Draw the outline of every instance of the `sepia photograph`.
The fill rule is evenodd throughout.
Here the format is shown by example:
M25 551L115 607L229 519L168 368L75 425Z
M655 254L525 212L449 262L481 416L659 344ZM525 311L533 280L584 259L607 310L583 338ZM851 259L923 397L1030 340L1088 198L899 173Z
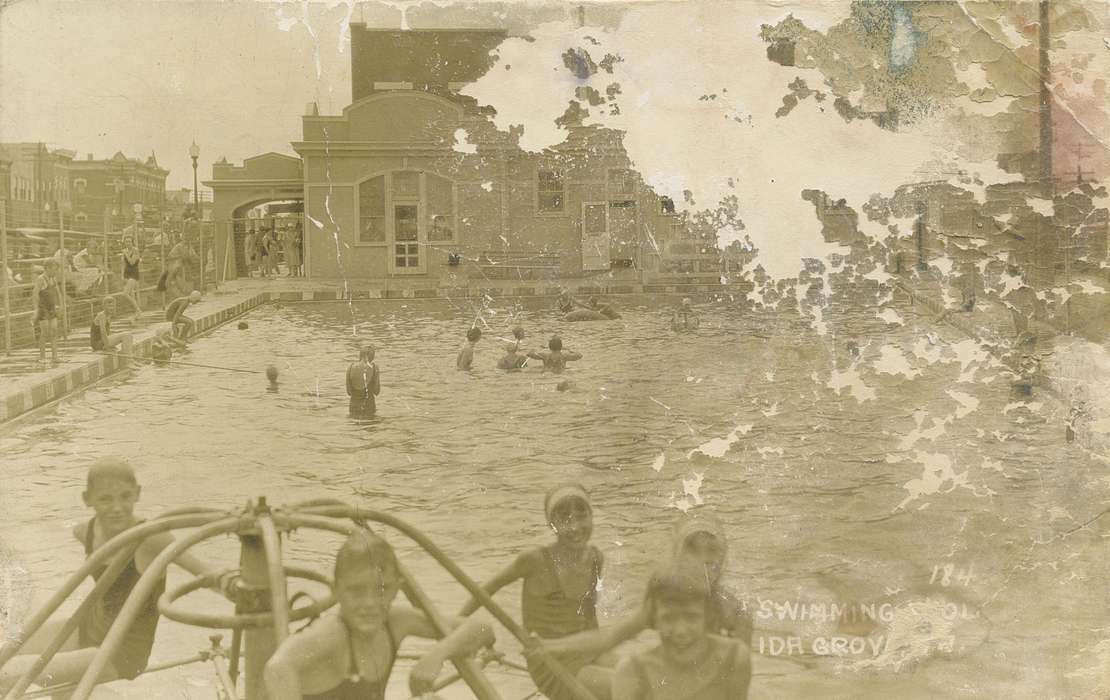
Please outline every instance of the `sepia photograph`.
M779 700L1108 700L1110 684L1110 0L0 0L0 700Z

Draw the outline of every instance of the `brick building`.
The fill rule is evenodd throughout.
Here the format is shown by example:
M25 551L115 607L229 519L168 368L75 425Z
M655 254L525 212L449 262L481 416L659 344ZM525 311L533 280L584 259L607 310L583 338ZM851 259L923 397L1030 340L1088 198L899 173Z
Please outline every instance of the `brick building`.
M161 219L165 200L165 182L169 172L159 166L153 153L145 159L129 158L118 152L108 159L96 159L89 153L84 160L74 160L70 165L70 187L72 195L72 218L74 229L89 231L116 231L132 224L135 217L134 204L141 204L143 220L154 223Z
M53 149L42 143L2 143L0 147L0 159L8 161L7 214L8 225L14 227L28 227L57 226L59 212L68 212L71 206L69 171L74 152L63 149Z

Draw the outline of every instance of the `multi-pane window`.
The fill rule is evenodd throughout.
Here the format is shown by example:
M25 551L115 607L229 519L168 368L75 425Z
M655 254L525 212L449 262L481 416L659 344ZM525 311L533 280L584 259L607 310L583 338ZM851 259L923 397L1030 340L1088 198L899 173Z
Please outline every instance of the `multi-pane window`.
M386 241L386 216L385 175L369 179L359 185L359 215L360 220L359 241L365 243L381 243Z
M562 212L564 207L565 187L562 174L554 170L540 170L537 174L537 208L540 213Z

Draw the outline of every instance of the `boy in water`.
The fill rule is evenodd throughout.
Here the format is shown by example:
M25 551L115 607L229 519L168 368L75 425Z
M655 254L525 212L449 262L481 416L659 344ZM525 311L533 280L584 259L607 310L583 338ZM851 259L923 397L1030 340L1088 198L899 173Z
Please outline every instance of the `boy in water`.
M93 318L90 325L90 346L95 351L116 350L118 345L123 345L126 353L130 355L131 335L121 333L111 334L111 321L115 308L114 297L106 296L101 299L101 310Z
M679 566L656 574L650 580L646 596L652 626L659 634L660 644L653 649L633 655L621 662L614 674L612 685L612 700L743 700L747 698L751 674L749 647L741 640L721 638L712 634L707 620L712 601L711 586L700 572Z
M561 338L554 336L548 341L549 352L537 351L528 353L527 357L534 359L541 360L544 365L544 370L554 373L561 373L566 367L566 362L579 360L583 357L581 354L563 349Z
M585 307L598 313L608 319L615 319L620 318L620 314L609 304L602 304L597 296L591 296L588 301L588 303Z
M467 342L461 349L457 357L457 369L462 370L470 370L473 362L474 349L478 341L481 337L481 330L476 327L471 327L466 334Z
M565 484L554 487L546 494L544 505L547 521L556 536L555 543L524 552L482 587L491 594L522 578L522 611L524 628L542 639L556 639L598 627L596 611L597 588L604 564L602 553L588 542L592 532L592 510L586 490L578 484ZM569 697L564 687L543 663L530 657L528 667L537 688L549 698L560 700ZM596 654L579 654L571 650L556 657L571 674L578 673L595 662ZM477 609L480 603L472 599L459 613L465 616Z
M139 578L160 552L173 542L172 534L154 534L141 542L133 556L101 599L90 608L75 636L70 637L35 681L38 685L51 685L77 681L88 667ZM107 541L142 522L133 512L141 490L131 465L121 458L109 457L96 461L88 470L86 490L82 495L85 505L93 509L94 515L89 521L76 524L72 535L83 545L87 557ZM105 682L119 678L133 679L145 670L153 644L159 616L156 602L166 586L163 578L149 597L99 680ZM23 648L25 655L14 657L0 672L0 692L5 692L37 659L38 653L60 630L65 621L48 622ZM198 577L214 574L214 570L192 555L185 553L176 558L175 563ZM234 577L226 576L221 581L221 590L228 591L234 584ZM105 567L91 574L95 580L105 572Z
M360 529L351 534L339 550L335 558L334 584L339 613L324 616L302 631L287 638L266 664L264 677L270 700L384 700L386 687L402 640L408 636L438 639L437 630L424 614L413 609L393 605L403 579L395 554L387 541L368 531ZM409 684L412 694L418 696L431 692L444 662L470 654L495 642L492 628L477 620L452 620L452 631L421 658L411 670Z
M356 418L372 418L376 411L376 403L375 398L380 392L380 385L378 367L374 364L375 350L370 346L365 346L360 351L360 360L356 363L352 363L348 368L346 375L346 383L347 393L350 398L349 407L349 416Z
M172 301L166 308L165 317L172 325L174 336L179 339L184 340L192 334L195 328L195 321L184 314L189 306L198 303L201 299L201 293L195 289L189 295L180 297Z
M499 370L513 371L522 368L527 358L518 354L518 343L506 343L505 348L506 353L499 361L497 366Z
M43 273L34 281L33 292L34 315L33 322L38 337L39 355L39 364L45 364L45 343L49 340L51 351L51 359L54 364L58 364L58 356L55 338L60 310L61 293L57 277L58 263L53 259L48 259L44 262Z
M750 646L752 634L752 621L743 604L725 586L721 580L727 555L727 541L719 522L710 516L696 514L683 516L675 525L672 543L672 565L687 571L697 572L709 586L710 598L706 612L706 623L711 634L739 639ZM588 631L543 644L550 653L559 654L575 651L587 654L601 654L634 637L651 626L651 602L646 599L644 607L623 620L595 631ZM580 676L580 680L588 684L600 699L609 698L610 672L603 668L591 668L588 676Z

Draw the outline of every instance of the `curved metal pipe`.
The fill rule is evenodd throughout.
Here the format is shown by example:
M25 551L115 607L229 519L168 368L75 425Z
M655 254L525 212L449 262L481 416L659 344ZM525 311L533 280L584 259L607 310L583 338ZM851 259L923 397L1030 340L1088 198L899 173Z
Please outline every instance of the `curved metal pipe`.
M303 526L335 531L335 523L329 522L328 517L372 520L392 527L416 542L465 588L515 637L527 647L533 643L527 632L500 607L485 590L472 579L423 533L392 515L350 506L330 506L311 509L314 514L306 515L275 513L275 522L295 527ZM543 662L575 696L584 700L598 700L582 683L541 647L537 651Z
M289 617L286 582L281 556L280 540L272 517L268 513L258 516L257 522L262 539L265 553L270 587L275 643L279 645L288 637Z
M78 626L93 603L102 598L105 592L115 581L123 569L131 559L140 544L136 543L121 550L112 561L108 568L99 578L91 591L77 609L67 620L31 666L18 679L5 695L5 700L13 700L20 697L46 667L54 656Z
M14 657L26 642L68 598L93 571L103 565L122 548L134 542L142 540L152 535L176 529L202 526L212 522L218 517L214 514L197 514L176 516L145 522L129 529L111 539L89 555L75 573L70 576L59 590L25 622L22 628L14 638L0 646L0 669Z
M208 524L166 548L149 564L132 590L97 651L90 665L86 670L72 696L73 700L87 700L104 669L157 584L174 558L198 543L221 534L235 531L240 523L239 517L228 517Z
M404 584L403 589L412 604L424 611L439 635L444 638L451 631L446 621L433 604L431 600L404 566L398 561L398 568ZM461 677L468 683L479 700L501 700L501 696L481 671L481 667L470 658L451 660L460 674L455 678ZM335 532L339 534L348 535L356 529L356 525L350 525L324 518L315 527ZM334 499L318 499L329 501L328 505L351 508ZM352 519L355 523L360 523L360 519Z

